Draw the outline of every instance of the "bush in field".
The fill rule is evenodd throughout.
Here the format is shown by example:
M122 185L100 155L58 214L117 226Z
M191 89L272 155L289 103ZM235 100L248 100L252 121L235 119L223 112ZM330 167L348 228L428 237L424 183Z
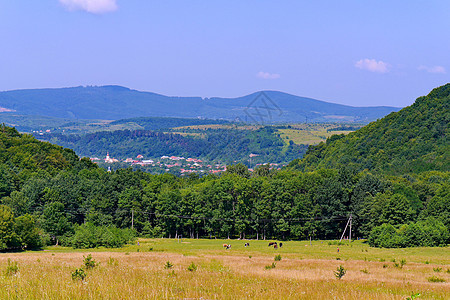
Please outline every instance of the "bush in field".
M110 248L116 248L121 247L135 239L135 235L133 231L129 229L120 229L113 226L96 226L91 223L87 223L79 226L75 228L75 234L69 239L68 244L75 248L92 248L104 246Z
M83 270L85 269L79 268L81 269L76 269L73 273L72 271L71 277L72 275L72 280L83 280L85 279L87 275L85 271Z
M167 261L164 267L166 269L171 269L173 266L173 264L169 261Z
M193 272L197 270L197 266L192 262L188 267L187 270L189 270L189 271Z
M448 229L443 223L432 218L431 218L413 223L400 225L395 227L392 225L387 223L373 228L368 239L369 245L375 247L394 248L398 248L418 246L426 246L430 247L437 246L445 246L450 241L450 237Z
M85 257L83 255L84 261L83 259L83 263L87 270L95 267L99 264L93 259L91 254L90 254Z
M445 279L437 277L438 276L433 276L426 279L430 282L439 283L446 282Z
M274 259L276 261L281 261L282 258L281 255L276 255Z
M15 261L11 261L10 257L9 259L8 257L8 264L6 268L5 274L8 276L15 275L18 271L19 270L18 263Z
M341 265L336 269L338 270L334 272L334 274L337 279L341 279L346 273L346 272L345 268Z

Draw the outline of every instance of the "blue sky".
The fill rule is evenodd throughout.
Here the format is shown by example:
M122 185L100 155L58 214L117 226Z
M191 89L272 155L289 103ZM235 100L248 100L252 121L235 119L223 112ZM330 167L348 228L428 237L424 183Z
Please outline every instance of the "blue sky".
M225 97L241 96L259 90L276 90L332 102L358 106L372 106L379 105L406 106L435 87L450 82L450 1L332 1L202 0L38 0L0 0L0 90L116 84L140 90L180 96Z

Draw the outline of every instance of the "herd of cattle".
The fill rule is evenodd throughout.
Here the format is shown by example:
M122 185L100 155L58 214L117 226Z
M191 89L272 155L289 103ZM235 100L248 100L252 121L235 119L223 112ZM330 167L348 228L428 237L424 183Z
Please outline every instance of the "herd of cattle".
M283 245L283 244L281 241L280 243L274 242L269 242L268 247L273 246L275 250L276 249L279 247L281 248ZM223 244L223 247L227 249L230 249L231 247L231 245L229 244ZM244 247L248 247L251 245L248 242L244 244Z

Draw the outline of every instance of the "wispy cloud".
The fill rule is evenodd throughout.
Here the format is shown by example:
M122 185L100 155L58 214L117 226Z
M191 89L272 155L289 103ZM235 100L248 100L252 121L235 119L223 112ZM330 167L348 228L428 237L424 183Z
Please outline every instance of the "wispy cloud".
M369 59L365 58L367 59L362 59L358 61L355 63L355 67L372 72L382 73L386 73L389 72L389 64L385 62L381 61L377 61L374 59Z
M421 66L418 67L418 71L419 70L425 71L429 73L444 74L446 73L446 69L442 66L436 66L430 67L421 65Z
M114 11L118 9L118 7L115 0L59 0L60 3L64 5L67 9L72 10L83 10L90 13L96 14L100 14Z
M263 79L277 79L281 77L280 74L264 72L261 71L256 74L256 77Z

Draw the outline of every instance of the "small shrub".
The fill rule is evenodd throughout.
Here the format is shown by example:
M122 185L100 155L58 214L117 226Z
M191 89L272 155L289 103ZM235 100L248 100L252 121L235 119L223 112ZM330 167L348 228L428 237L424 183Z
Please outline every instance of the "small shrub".
M276 255L274 259L276 261L281 261L282 258L281 255Z
M98 263L93 259L91 254L90 254L85 257L83 256L84 259L83 262L84 265L87 270L92 269L98 265Z
M83 268L79 268L81 269L77 269L71 274L72 276L72 280L79 280L83 281L86 277L87 275Z
M383 268L388 268L388 265L387 264L383 264Z
M338 270L334 272L334 274L337 279L341 279L345 274L346 272L345 268L341 265L336 269Z
M8 257L8 265L7 265L5 273L7 277L8 276L15 275L18 271L19 270L18 263L15 261L11 261L10 257L9 259Z
M406 300L412 300L421 296L421 294L419 293L414 293L412 294L411 295L411 296L406 298Z
M427 264L431 263L427 260L426 262L425 260L425 264L429 265Z
M153 251L153 247L149 247L149 251Z
M267 270L274 269L276 267L276 263L274 262L270 265L265 266L266 271Z
M167 261L164 266L165 269L171 269L173 266L173 264L169 261Z
M381 258L380 257L380 262L385 262L385 259Z
M341 260L341 258L337 257L336 260Z
M394 263L394 267L402 269L405 264L406 264L406 260L405 259L401 259L399 263L395 262Z
M406 263L406 260L405 259L401 259L400 263L400 267L403 268L403 267Z
M391 261L391 262L395 263L396 261L394 257Z
M450 275L450 269L448 269L447 268L446 273L449 273Z
M252 257L250 254L249 256L250 260Z
M436 277L437 276L433 276L426 279L430 282L438 283L442 283L446 281L442 278Z
M367 269L364 269L360 270L362 273L369 274L369 271Z
M107 263L108 266L118 266L118 261L116 259L109 257L109 259Z
M189 271L193 272L197 270L197 266L192 262L188 267L187 270L189 270Z
M442 268L441 267L440 267L433 268L433 271L436 272L441 272L442 270Z

